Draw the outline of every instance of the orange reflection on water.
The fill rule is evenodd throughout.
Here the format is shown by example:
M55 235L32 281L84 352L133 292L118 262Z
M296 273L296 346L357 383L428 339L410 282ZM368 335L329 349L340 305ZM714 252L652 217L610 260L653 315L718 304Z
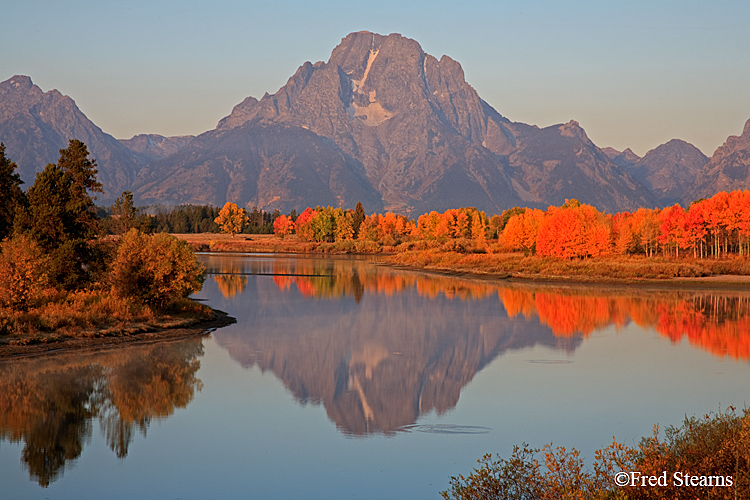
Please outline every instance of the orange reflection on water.
M514 288L501 289L499 294L508 315L513 318L521 314L527 318L535 315L558 336L590 335L593 331L610 326L622 327L631 321L644 328L652 328L665 337L676 343L686 338L693 345L718 356L728 356L734 359L745 360L750 359L750 298L746 296L726 296L711 292L678 292L642 293L635 295L619 295L603 292L593 296L591 291L576 293L569 290L555 291Z
M199 358L203 353L202 338L194 337L183 341L165 342L147 346L118 349L110 352L61 354L20 361L10 360L0 364L0 439L24 443L22 462L33 480L46 487L62 475L68 462L76 460L91 437L93 420L98 419L109 446L120 458L125 457L136 432L145 435L152 420L168 417L178 408L186 408L202 385L196 374L200 366Z
M369 262L341 259L273 259L263 263L252 262L253 272L273 274L273 281L281 291L291 290L293 284L304 297L324 299L354 296L358 303L364 294L393 295L414 289L419 296L435 299L441 296L451 300L477 300L497 295L510 317L537 318L558 337L588 336L594 331L611 326L623 327L631 321L644 328L651 328L672 341L678 342L685 338L693 345L717 355L745 360L750 359L750 295L738 292L630 289L601 287L570 286L560 287L522 284L400 271L374 266ZM247 281L232 286L228 280L220 282L217 275L217 283L225 297L241 292ZM235 272L237 265L231 260L216 260L224 266L223 272Z

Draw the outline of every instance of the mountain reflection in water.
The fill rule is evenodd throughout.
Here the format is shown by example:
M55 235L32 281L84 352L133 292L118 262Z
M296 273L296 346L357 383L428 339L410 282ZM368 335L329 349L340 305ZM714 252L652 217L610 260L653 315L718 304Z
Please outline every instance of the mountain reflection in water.
M109 447L119 457L124 459L136 432L145 435L152 420L170 416L176 408L185 408L192 400L196 389L200 391L201 381L195 377L200 365L197 358L203 354L202 338L135 347L129 347L106 352L57 355L23 360L9 360L0 364L0 440L7 439L11 442L23 442L22 462L33 480L45 487L62 476L67 462L76 460L82 454L84 446L91 438L94 418L98 420Z
M675 343L686 337L692 345L717 355L745 361L750 359L749 295L700 291L653 291L605 287L543 286L432 275L388 269L363 260L267 257L253 258L208 255L203 258L218 285L230 314L238 318L238 323L213 335L243 367L255 366L275 374L300 403L322 404L328 415L341 431L349 435L393 434L415 423L419 416L432 411L442 414L456 406L461 391L483 367L506 351L542 345L571 354L593 331L614 325L621 328L630 322L655 330ZM247 275L266 275L247 280Z

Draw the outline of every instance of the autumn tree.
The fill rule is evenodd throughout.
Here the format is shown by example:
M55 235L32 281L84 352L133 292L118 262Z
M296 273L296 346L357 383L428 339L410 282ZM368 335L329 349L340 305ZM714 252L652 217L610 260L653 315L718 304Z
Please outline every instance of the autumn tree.
M310 222L314 240L318 242L333 242L335 238L335 221L332 207L328 207L327 209L316 209L316 212Z
M37 243L29 235L19 234L0 243L0 306L20 310L24 310L32 303L41 297L48 284L48 259Z
M131 297L157 309L164 309L177 299L186 297L191 293L201 290L204 277L204 267L198 263L192 250L186 242L164 233L148 235L132 228L120 241L112 266L110 279L115 293L122 297Z
M354 214L349 210L343 210L340 207L333 212L334 220L334 235L335 241L344 241L353 240L355 232L354 225Z
M539 254L543 256L553 256L563 258L582 258L606 254L611 251L610 243L611 223L604 214L600 213L591 205L581 204L576 200L567 200L562 207L550 207L538 233L536 247Z
M533 254L536 250L536 243L538 232L544 218L544 212L538 209L533 209L527 208L524 212L513 216L507 221L502 232L504 245L512 249L522 250L527 254Z
M285 215L280 215L274 222L273 226L274 228L274 234L278 237L282 239L286 236L291 233L293 228L294 224L291 219Z
M317 212L308 206L298 217L295 223L295 231L297 234L300 241L313 241L314 237L311 221L315 216Z
M231 202L226 202L224 206L220 211L218 216L214 220L221 228L222 232L229 234L233 237L237 233L241 233L245 225L248 223L249 219L247 212L244 208L240 208L235 204Z

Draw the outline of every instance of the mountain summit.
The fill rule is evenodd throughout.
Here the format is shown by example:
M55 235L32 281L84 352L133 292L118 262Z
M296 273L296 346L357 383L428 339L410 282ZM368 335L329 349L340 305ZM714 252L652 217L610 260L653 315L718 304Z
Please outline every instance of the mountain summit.
M43 170L47 163L55 163L59 157L59 150L67 148L69 139L78 139L84 142L99 165L99 178L105 189L102 198L114 200L123 190L132 188L138 166L130 151L112 136L105 133L83 114L72 99L56 90L44 92L27 76L17 75L0 83L0 140L7 146L6 154L19 166L19 174L27 184L33 184L36 172Z
M546 207L574 197L609 211L656 205L649 192L594 145L576 122L543 129L509 121L479 97L466 81L460 64L446 55L438 59L425 53L417 42L397 34L383 36L366 31L348 34L332 52L328 62L304 63L278 92L258 99L247 97L216 128L197 137L177 153L147 166L138 178L138 195L146 202L202 202L220 204L227 201L285 211L321 204L352 207L360 200L371 210L382 209L413 213L470 205L493 213L518 204Z
M731 191L737 189L750 189L750 119L745 124L741 136L729 136L725 143L716 150L708 163L699 173L694 187L689 192L691 199L707 198L720 191Z

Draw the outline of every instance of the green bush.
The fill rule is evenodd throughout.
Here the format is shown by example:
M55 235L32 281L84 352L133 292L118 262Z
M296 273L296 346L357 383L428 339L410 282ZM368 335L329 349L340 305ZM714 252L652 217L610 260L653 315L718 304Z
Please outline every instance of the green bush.
M204 278L204 267L198 263L192 250L186 242L163 233L152 235L143 234L136 229L130 229L122 238L112 265L111 280L113 291L120 296L133 298L145 304L160 310L166 309L174 300L186 297L191 293L201 289Z

